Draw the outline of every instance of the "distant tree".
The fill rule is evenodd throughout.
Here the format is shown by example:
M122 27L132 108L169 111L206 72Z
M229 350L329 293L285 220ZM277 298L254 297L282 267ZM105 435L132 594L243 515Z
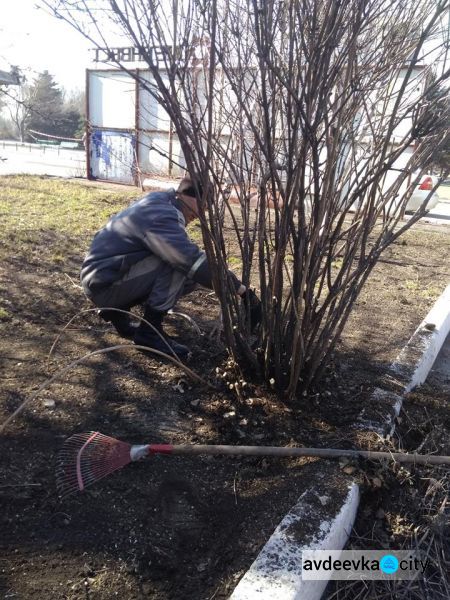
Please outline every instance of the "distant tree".
M64 96L64 105L67 110L74 110L84 117L86 112L86 95L84 90L77 89L72 91L68 92L64 90L63 94Z
M59 137L81 137L84 122L82 92L74 93L67 98L65 94L48 71L44 71L37 76L31 84L27 83L24 78L22 85L8 92L9 99L8 106L9 113L20 141L33 141L35 137L34 131Z
M8 101L11 96L9 91L16 86L9 87L8 85L0 85L0 139L7 139L13 137L13 125L10 119L6 117L6 112ZM10 71L17 73L20 77L20 74L17 68L13 67Z
M8 119L3 116L0 116L0 139L10 139L14 137L13 126L12 121Z
M71 126L69 135L78 138L82 138L85 128L86 104L86 98L84 90L76 90L69 93L64 92L64 110L67 121Z
M32 87L26 84L24 79L23 84L7 93L10 100L7 105L8 110L12 124L15 129L15 134L21 142L25 141L27 125L34 106L33 89Z

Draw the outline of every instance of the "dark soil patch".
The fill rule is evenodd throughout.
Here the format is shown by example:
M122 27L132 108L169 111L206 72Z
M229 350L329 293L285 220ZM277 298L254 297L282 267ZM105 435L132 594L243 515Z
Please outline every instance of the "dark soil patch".
M51 385L9 426L0 439L0 596L6 598L125 599L226 599L282 517L309 486L324 463L312 460L160 457L129 466L83 493L60 503L56 496L54 473L56 454L65 439L76 432L95 430L134 443L206 443L268 445L354 446L368 441L350 428L379 377L393 360L449 279L449 266L442 258L450 253L448 237L438 228L416 229L388 251L364 291L320 388L298 401L298 406L285 406L261 387L249 384L240 399L228 386L239 374L229 362L220 339L208 337L217 316L217 303L208 291L198 291L180 303L179 310L195 319L203 332L199 337L182 317L169 317L169 331L193 349L187 365L214 386L214 390L191 381L182 369L127 348L91 358ZM1 251L0 280L2 299L0 354L2 358L0 423L58 369L89 352L122 342L108 326L89 313L78 316L63 334L48 362L49 349L64 324L80 310L90 308L77 285L79 268L92 231L80 238L45 228L23 236L15 251ZM112 201L111 213L121 207Z

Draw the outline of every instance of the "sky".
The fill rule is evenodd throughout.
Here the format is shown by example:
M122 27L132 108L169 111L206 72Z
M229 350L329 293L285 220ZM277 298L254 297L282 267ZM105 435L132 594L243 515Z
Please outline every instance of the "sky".
M93 46L67 24L45 13L43 9L36 8L37 0L0 0L2 10L0 22L0 70L9 71L12 65L17 65L31 81L37 73L47 70L53 75L58 85L68 91L83 90L85 86L85 69L90 66L92 55L89 49Z

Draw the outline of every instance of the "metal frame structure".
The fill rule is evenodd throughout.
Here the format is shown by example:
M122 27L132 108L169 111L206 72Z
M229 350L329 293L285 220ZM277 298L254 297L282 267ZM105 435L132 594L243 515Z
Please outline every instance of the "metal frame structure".
M147 135L152 136L162 136L167 140L168 150L166 155L156 148L151 149L156 153L164 155L167 161L167 169L164 174L171 176L174 171L174 142L175 134L171 120L167 114L167 124L163 127L142 127L143 101L142 86L139 82L144 73L149 73L147 69L135 68L126 71L122 71L112 69L86 69L86 123L85 138L87 179L102 181L110 181L110 179L104 178L94 173L95 166L93 161L94 141L94 135L98 132L105 134L114 133L133 136L134 154L134 163L130 166L131 172L128 181L115 181L119 183L141 185L140 179L157 174L147 170L142 164L144 160L142 153L143 137ZM108 78L108 74L111 74L111 79L121 73L130 76L130 84L134 84L134 122L132 127L120 127L108 126L104 124L100 125L94 119L92 108L95 104L95 99L91 84L93 76L100 76ZM157 116L155 124L159 122Z

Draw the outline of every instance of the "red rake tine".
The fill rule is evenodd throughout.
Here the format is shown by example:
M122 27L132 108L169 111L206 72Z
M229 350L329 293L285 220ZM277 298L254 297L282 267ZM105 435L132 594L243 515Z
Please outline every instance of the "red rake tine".
M116 439L97 432L89 432L74 435L67 439L58 455L56 476L57 480L57 490L61 499L77 491L82 491L88 486L94 483L127 465L132 459L130 453L132 446L128 443Z

